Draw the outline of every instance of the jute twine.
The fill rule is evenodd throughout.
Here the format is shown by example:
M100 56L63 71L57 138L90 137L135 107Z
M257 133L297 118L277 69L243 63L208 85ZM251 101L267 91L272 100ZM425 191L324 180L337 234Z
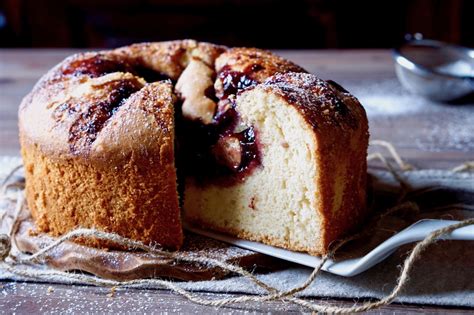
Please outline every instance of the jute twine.
M409 281L409 275L414 265L415 261L421 257L422 252L432 245L443 236L459 228L474 224L474 218L465 220L430 233L426 238L416 244L404 262L395 286L390 293L380 300L347 307L334 306L324 303L316 303L294 296L310 286L320 273L325 262L334 256L335 252L343 245L372 231L378 221L388 215L401 210L419 211L418 205L411 201L404 200L406 193L410 188L401 176L382 154L375 153L368 156L368 160L379 159L400 184L402 191L397 205L388 209L377 216L369 227L357 234L348 237L332 244L328 254L322 257L321 261L308 278L301 284L290 289L281 291L260 280L253 274L238 266L207 257L190 257L178 252L168 252L156 246L149 246L143 243L114 234L91 229L79 228L64 235L51 244L31 255L14 256L12 252L12 241L19 223L20 214L24 206L24 193L21 185L7 183L10 179L22 166L15 167L4 180L0 192L0 198L9 198L16 203L13 223L8 235L0 234L0 267L7 271L27 278L47 280L60 278L99 286L145 288L152 286L165 288L183 296L192 302L206 306L221 307L226 305L246 302L285 301L296 304L315 312L340 314L366 311L390 304L402 291ZM193 292L181 288L176 282L159 279L142 279L126 281L119 281L109 280L83 274L71 273L47 269L39 269L34 267L42 263L46 255L63 243L78 237L91 238L110 241L133 250L139 249L151 254L176 261L188 262L220 267L224 270L240 275L269 293L259 295L243 295L236 297L213 299L204 298ZM373 140L370 145L385 147L402 172L414 168L403 161L393 146L389 142L378 140ZM453 173L473 169L474 162L468 162L453 169ZM471 208L472 205L455 204L448 206L444 206L443 209L456 208ZM12 187L16 188L17 194L16 198L8 197L6 191Z

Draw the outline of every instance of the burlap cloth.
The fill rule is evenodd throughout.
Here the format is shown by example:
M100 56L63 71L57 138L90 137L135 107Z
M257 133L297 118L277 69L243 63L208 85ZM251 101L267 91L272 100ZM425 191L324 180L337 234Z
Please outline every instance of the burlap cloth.
M474 242L464 241L440 241L423 254L422 260L417 261L408 286L395 301L414 303L474 307ZM446 211L442 209L443 205L456 203L474 205L474 173L437 170L415 170L402 172L403 179L414 190L424 189L433 191L417 201L421 206L432 209L434 204L440 209L411 215L410 220L415 221L421 218L435 218L458 219L474 217L474 210L470 207ZM380 298L390 293L399 275L400 265L411 247L406 245L386 260L360 275L350 278L342 277L323 272L310 287L299 295L303 296L349 298ZM230 293L266 293L243 277L231 277L223 280L177 283L183 288L195 291ZM313 269L294 265L282 270L256 276L274 287L283 290L300 284L308 277ZM383 191L385 187L396 187L397 183L390 172L378 170L369 170L373 181ZM0 279L10 280L84 284L79 281L58 277L42 280L31 280L8 272L0 268ZM0 181L20 161L18 157L0 157ZM395 229L391 233L396 233Z

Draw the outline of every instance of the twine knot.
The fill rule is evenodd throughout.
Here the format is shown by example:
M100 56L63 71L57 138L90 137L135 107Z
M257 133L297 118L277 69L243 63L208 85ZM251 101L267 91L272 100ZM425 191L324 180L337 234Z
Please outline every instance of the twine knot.
M9 236L5 234L0 234L0 262L5 260L9 255L12 247L11 245L11 241Z

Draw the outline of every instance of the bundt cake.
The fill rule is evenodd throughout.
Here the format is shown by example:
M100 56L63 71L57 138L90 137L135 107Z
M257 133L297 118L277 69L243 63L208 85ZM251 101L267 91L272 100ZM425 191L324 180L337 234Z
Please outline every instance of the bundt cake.
M167 248L178 249L183 239L181 216L188 222L243 238L317 255L325 253L330 243L357 225L366 216L366 158L368 142L368 124L364 109L356 99L334 82L321 80L293 63L266 51L252 48L230 48L187 40L170 42L138 44L108 51L80 54L69 57L44 76L21 104L19 112L20 137L26 177L27 202L39 230L58 236L77 227L90 227L112 232L148 243L157 243ZM113 246L100 241L83 241L94 246Z

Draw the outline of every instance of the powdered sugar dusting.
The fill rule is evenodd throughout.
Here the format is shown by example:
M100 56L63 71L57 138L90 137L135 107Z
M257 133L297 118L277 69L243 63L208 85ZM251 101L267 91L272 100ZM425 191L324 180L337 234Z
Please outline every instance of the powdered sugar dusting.
M461 110L454 113L449 113L455 118L448 121L442 119L447 113L440 112L438 115L428 118L428 119L421 131L426 134L426 139L416 138L416 145L421 149L436 152L440 152L447 148L455 150L459 150L465 152L474 151L474 112L468 113L465 111Z
M359 100L363 105L369 117L384 115L395 115L413 113L422 111L433 105L430 101L426 100L421 97L409 94L405 91L403 89L397 80L393 79L394 80L386 80L378 82L372 82L359 85L352 89L353 94L357 96Z
M413 119L416 126L411 136L418 149L427 151L436 152L447 150L456 150L467 152L474 150L474 117L473 104L459 105L436 103L404 90L396 78L392 78L376 82L363 82L351 88L351 92L356 95L366 110L370 125L379 127L386 123L388 118L394 124ZM423 119L419 118L422 113Z
M356 102L355 98L336 83L322 80L313 75L304 73L288 73L284 74L278 74L270 78L264 82L264 87L272 90L276 93L280 95L290 103L296 105L300 112L302 112L306 120L316 128L319 125L325 125L332 124L343 128L347 126L354 128L358 127L358 122L363 119L361 116L362 112L360 105Z

